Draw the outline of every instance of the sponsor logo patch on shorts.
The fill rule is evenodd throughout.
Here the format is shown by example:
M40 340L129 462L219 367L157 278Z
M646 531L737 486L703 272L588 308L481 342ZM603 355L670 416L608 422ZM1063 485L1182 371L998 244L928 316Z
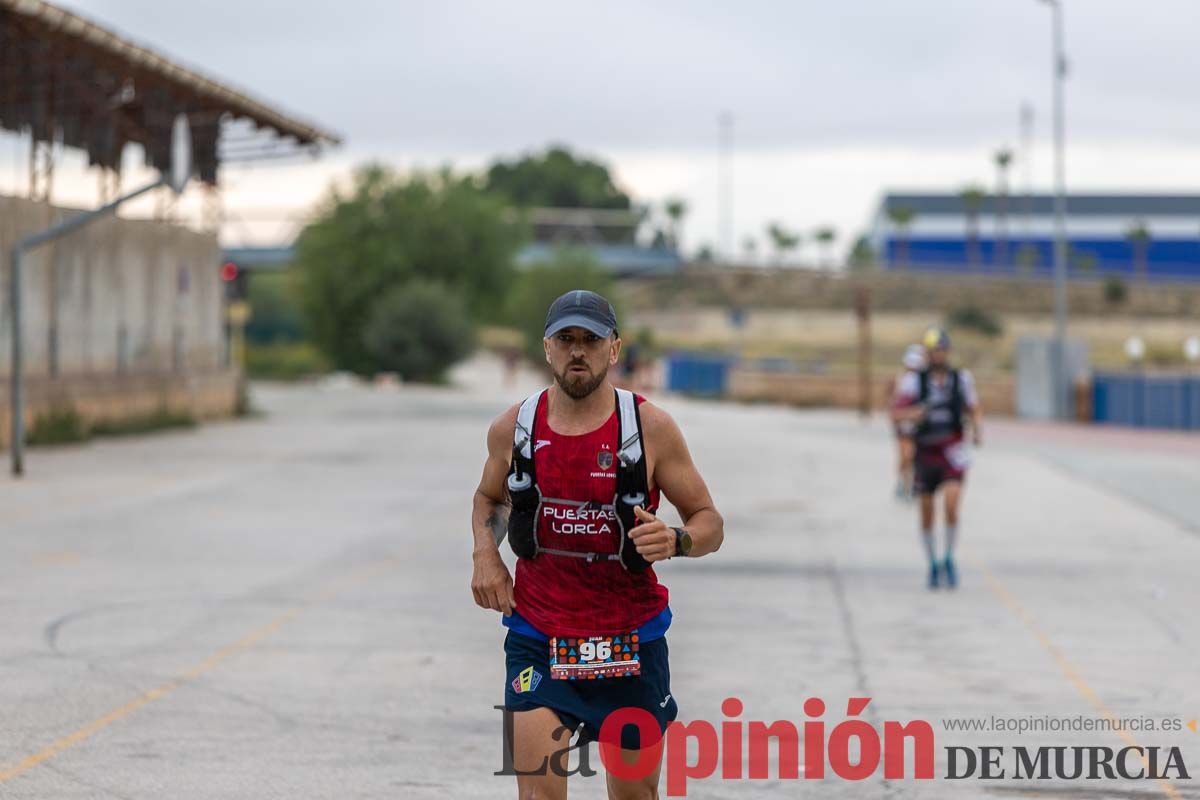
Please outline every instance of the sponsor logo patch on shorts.
M535 691L540 683L543 676L531 666L521 671L518 675L512 682L513 689L518 694Z

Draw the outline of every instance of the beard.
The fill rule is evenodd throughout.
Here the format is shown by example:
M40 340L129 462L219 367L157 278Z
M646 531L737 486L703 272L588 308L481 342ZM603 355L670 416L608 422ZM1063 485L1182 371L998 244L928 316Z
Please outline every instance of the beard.
M571 375L567 372L574 366L582 366L579 363L568 364L562 373L554 372L555 380L564 393L573 399L582 399L588 396L602 384L607 376L608 368L607 363L597 375Z

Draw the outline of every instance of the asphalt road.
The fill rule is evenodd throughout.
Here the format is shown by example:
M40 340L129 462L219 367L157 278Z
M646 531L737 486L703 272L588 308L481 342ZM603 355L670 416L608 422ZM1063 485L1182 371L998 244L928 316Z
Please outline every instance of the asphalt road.
M491 364L463 371L459 389L363 387L336 382L293 388L257 387L261 418L205 426L197 431L30 453L28 479L0 482L0 798L487 798L515 796L512 778L492 776L501 767L502 631L495 614L474 607L469 593L469 501L481 467L486 423L528 385L499 389ZM936 773L944 775L948 746L1177 745L1192 775L1200 773L1200 735L1191 731L949 732L946 718L1181 718L1200 717L1200 448L1196 438L996 423L969 477L962 529L962 587L953 593L926 591L914 510L891 498L891 449L882 419L866 424L847 414L662 399L676 417L727 521L727 545L709 559L666 563L659 573L672 590L672 685L684 720L722 721L721 700L734 695L744 701L743 721L805 720L804 699L824 698L828 730L842 720L848 697L872 697L863 718L871 722L928 720L936 734ZM691 797L1200 797L1195 781L883 781L881 771L864 781L709 780L690 783ZM603 778L575 779L572 797L603 798Z

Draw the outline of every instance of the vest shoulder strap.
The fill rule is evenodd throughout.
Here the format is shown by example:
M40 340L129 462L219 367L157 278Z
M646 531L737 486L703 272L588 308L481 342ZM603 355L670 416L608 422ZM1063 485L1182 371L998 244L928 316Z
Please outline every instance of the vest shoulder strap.
M546 390L542 390L525 399L520 406L514 428L514 449L520 452L523 457L533 459L533 434L536 411L541 397Z
M617 388L617 395L620 429L620 440L617 456L623 465L630 467L643 460L644 456L640 423L640 415L638 411L636 397L631 391Z

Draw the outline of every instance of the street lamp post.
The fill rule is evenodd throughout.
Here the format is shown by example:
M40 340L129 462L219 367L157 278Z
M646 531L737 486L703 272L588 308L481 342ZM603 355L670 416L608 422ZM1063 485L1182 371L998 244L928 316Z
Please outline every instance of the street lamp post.
M1055 226L1054 267L1054 369L1053 384L1055 391L1054 411L1056 417L1063 418L1067 407L1066 345L1067 299L1066 291L1068 246L1066 226L1064 89L1067 68L1063 42L1062 0L1040 0L1052 9L1054 166L1055 176L1055 197L1054 204Z

